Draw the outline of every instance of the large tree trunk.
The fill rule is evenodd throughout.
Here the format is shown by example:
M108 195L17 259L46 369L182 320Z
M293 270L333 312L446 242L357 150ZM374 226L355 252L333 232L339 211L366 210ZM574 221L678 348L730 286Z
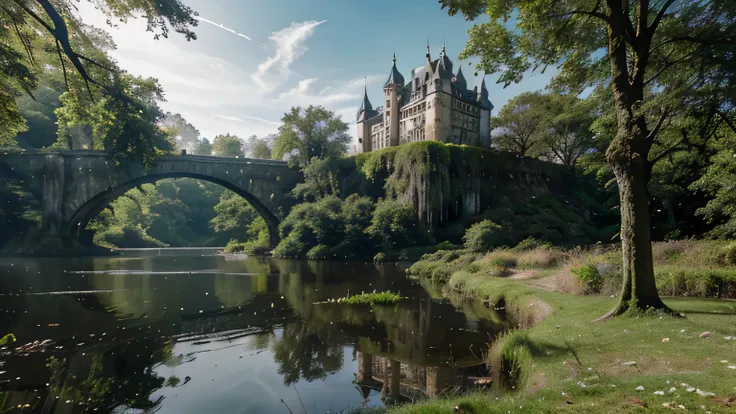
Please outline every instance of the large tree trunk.
M613 166L619 189L620 201L621 229L620 233L623 261L623 283L621 296L618 305L605 317L619 315L629 310L666 309L658 294L654 277L649 209L649 197L647 189L648 181L648 171L646 158L640 156L629 159L624 156L616 158L616 162Z

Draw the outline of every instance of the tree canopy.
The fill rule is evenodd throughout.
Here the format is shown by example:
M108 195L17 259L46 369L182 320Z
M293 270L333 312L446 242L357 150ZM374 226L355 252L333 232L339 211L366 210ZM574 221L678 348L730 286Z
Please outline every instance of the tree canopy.
M320 106L310 106L306 108L295 107L282 118L282 125L273 147L273 159L280 159L288 158L291 164L302 167L306 166L312 158L340 158L347 152L351 138L348 132L349 126L333 113Z

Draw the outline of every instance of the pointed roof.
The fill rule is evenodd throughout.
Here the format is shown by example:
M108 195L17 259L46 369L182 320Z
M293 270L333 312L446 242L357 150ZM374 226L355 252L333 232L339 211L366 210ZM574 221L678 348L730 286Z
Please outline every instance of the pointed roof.
M481 74L478 86L477 85L475 89L477 93L477 101L479 102L481 107L485 109L492 110L494 106L489 99L489 93L486 87L485 82L485 73L481 73Z
M437 65L437 69L436 76L442 78L451 79L453 75L452 68L453 70L453 65L446 53L446 49L444 45L443 45Z
M467 81L464 76L462 72L462 67L460 66L456 75L455 76L454 85L459 88L466 89L467 89Z
M393 58L393 65L389 76L384 86L385 87L392 84L403 86L404 84L404 78L398 70L396 66L396 56L394 53Z
M372 107L372 105L367 95L367 87L365 87L364 92L364 97L362 102L360 108L357 113L357 122L362 122L376 115L378 113Z

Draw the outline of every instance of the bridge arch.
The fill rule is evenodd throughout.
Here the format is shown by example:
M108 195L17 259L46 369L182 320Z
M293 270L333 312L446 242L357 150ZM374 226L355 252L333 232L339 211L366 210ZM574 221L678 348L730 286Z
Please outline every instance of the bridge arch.
M86 229L90 221L110 205L110 203L127 192L144 184L152 184L163 179L190 178L210 182L230 190L246 200L266 222L269 233L269 241L273 249L279 240L278 227L280 222L279 218L255 196L246 190L228 181L207 175L187 172L170 172L168 173L154 173L138 177L115 187L109 187L94 196L78 208L71 216L62 233L72 238L67 243L78 242L87 247L93 247L92 237L93 233Z

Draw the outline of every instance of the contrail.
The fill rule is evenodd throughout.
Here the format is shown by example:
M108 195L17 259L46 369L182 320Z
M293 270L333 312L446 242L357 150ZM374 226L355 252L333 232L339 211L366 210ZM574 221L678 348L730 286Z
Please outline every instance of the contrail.
M244 38L248 40L252 40L251 38L244 34L238 32L232 29L228 28L221 24L212 21L198 16L193 17L198 20L215 26L225 30L231 33Z

